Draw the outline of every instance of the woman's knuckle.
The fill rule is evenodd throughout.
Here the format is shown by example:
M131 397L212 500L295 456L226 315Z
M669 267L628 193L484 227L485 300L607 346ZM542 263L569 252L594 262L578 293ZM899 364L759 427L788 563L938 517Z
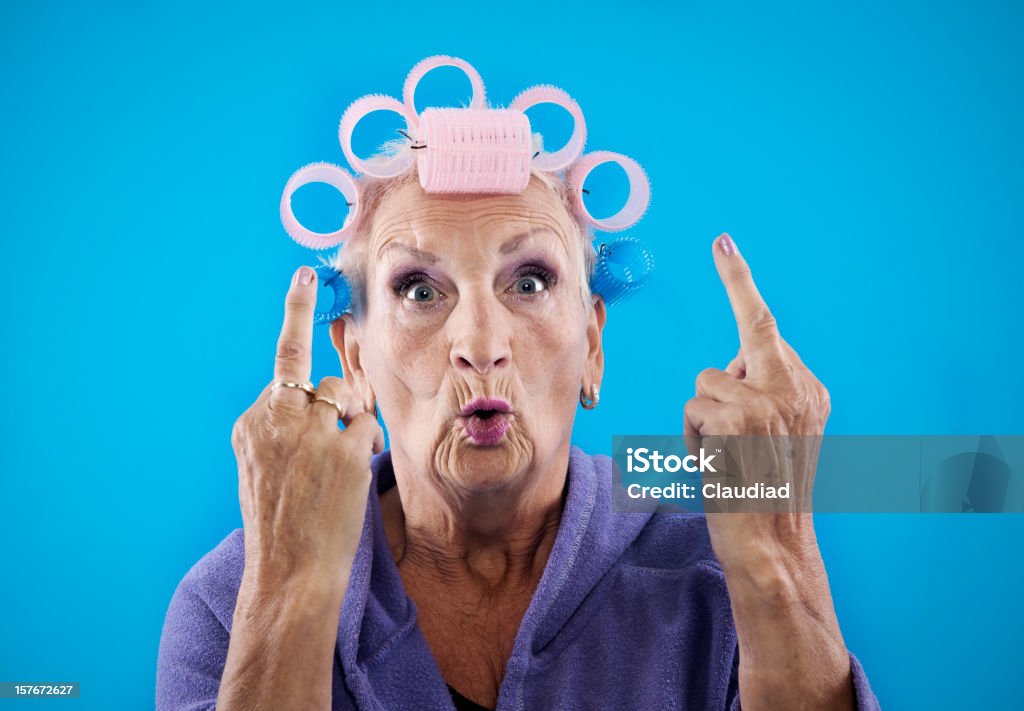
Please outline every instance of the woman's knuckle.
M326 376L321 379L317 385L317 390L335 399L341 398L345 388L348 384L343 379L336 376Z
M826 416L830 414L831 408L830 394L827 388L819 383L818 386L818 398L823 412Z
M301 361L306 358L308 351L307 347L299 341L288 338L282 338L278 343L276 356L278 361L289 364Z
M746 264L739 264L730 268L729 273L730 279L735 282L743 282L752 279L752 272L750 267Z
M309 304L314 298L308 289L289 289L284 300L286 308L292 308L301 307Z
M708 367L699 372L695 380L695 387L698 393L704 391L713 381L715 374L715 368Z
M247 414L243 414L237 418L233 424L231 434L231 441L234 446L238 446L248 438L248 431L249 427Z
M766 306L758 306L752 313L749 319L750 326L754 332L763 336L773 336L777 334L777 319Z

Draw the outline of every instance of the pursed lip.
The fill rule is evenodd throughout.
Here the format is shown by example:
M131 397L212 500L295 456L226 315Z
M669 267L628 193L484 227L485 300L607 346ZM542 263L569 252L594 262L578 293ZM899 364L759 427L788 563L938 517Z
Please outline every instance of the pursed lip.
M478 411L490 411L507 414L512 412L511 404L501 398L477 398L462 406L461 413L464 416L469 416Z

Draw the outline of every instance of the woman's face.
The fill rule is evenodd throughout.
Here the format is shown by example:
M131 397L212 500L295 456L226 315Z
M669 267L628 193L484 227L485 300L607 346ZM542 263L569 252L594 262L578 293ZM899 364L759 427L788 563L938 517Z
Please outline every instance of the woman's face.
M416 181L403 185L379 206L369 238L366 280L367 310L358 325L346 317L345 341L355 338L358 363L385 416L393 450L422 470L436 474L441 485L484 490L506 487L568 446L581 386L600 381L603 365L601 345L605 308L584 290L582 242L575 232L572 219L554 194L534 178L522 194L478 196L426 194Z

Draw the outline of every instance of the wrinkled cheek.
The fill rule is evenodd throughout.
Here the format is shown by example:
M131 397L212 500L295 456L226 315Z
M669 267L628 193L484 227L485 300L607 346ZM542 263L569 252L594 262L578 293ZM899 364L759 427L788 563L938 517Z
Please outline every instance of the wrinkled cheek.
M578 395L579 381L586 360L587 346L585 335L577 332L582 330L569 315L560 315L554 318L531 319L521 325L519 330L524 336L519 339L518 359L525 376L526 386L532 396L560 400L572 400Z
M414 408L418 402L426 402L437 392L443 379L448 361L448 355L436 328L421 326L413 327L399 319L390 319L377 326L374 352L375 360L371 371L368 367L378 398L384 407L392 413L392 419L415 415Z
M528 403L518 434L528 441L516 442L512 448L532 457L535 450L547 452L570 436L578 400L580 381L587 354L586 337L577 335L580 329L570 315L566 314L556 319L523 319L518 326L513 356Z

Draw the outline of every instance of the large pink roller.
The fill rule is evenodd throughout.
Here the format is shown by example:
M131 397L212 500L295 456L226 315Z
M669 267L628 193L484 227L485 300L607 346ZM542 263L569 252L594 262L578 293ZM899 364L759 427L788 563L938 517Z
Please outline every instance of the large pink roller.
M530 123L524 112L507 109L446 109L428 108L419 117L418 136L425 146L418 152L418 173L421 185L427 192L460 193L519 193L525 189L529 180L532 150Z

